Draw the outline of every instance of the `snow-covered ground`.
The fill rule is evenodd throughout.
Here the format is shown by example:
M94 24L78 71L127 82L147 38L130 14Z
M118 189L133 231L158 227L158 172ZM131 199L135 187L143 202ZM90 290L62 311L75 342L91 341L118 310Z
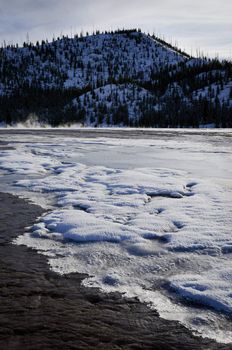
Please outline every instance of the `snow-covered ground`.
M119 291L126 296L138 298L157 310L163 318L178 320L198 334L227 343L232 342L232 268L231 264L232 252L232 161L232 130L208 132L204 131L186 132L178 130L171 132L161 131L152 136L146 131L143 138L137 138L135 129L132 138L76 138L73 132L69 137L67 132L48 135L40 131L35 135L14 133L5 135L0 133L0 141L8 142L15 149L3 149L0 153L0 167L4 176L0 189L17 192L40 203L42 198L49 211L42 217L22 236L18 237L15 243L28 245L48 256L50 267L58 273L65 274L73 272L86 273L89 277L84 280L83 284L90 287L98 287L106 292Z

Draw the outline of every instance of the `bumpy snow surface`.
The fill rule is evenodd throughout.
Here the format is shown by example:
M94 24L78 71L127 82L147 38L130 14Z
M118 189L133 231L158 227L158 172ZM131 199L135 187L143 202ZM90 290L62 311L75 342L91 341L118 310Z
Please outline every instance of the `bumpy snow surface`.
M232 131L222 132L213 131L193 134L174 130L169 137L164 131L154 137L146 136L146 139L81 138L55 136L51 139L40 134L35 140L32 136L8 136L9 141L20 141L15 143L15 149L1 151L0 166L3 172L10 171L16 181L14 185L31 199L35 193L50 200L50 210L21 236L14 243L28 245L47 255L52 269L58 273L63 274L74 272L86 273L89 277L84 280L83 284L89 287L98 287L106 292L117 291L128 297L136 297L159 311L161 317L178 320L198 334L228 343L232 341L231 321L232 311L232 167L232 150L231 143ZM6 137L1 136L6 142Z

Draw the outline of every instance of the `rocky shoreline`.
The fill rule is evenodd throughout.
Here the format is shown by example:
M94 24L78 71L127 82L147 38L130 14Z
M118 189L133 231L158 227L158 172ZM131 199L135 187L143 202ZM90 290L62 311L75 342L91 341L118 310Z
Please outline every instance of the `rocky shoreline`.
M178 323L161 319L156 312L135 300L126 300L118 294L104 294L93 288L89 289L80 286L83 276L77 273L66 276L60 276L50 270L45 257L25 246L18 246L11 244L12 240L24 232L24 227L33 224L36 218L42 214L43 209L17 197L4 193L0 193L0 275L0 349L16 350L23 349L27 350L56 349L130 349L183 350L187 349L208 350L232 350L232 345L219 344L213 341L193 336L190 331Z

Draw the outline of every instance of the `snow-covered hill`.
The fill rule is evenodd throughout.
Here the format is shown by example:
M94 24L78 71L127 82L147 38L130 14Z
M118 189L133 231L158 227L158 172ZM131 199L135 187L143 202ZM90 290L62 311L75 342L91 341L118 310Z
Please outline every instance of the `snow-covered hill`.
M1 51L1 59L0 63L1 77L1 94L10 93L24 85L31 86L38 85L43 88L61 88L83 88L88 86L95 87L105 84L110 80L134 79L140 82L150 81L155 74L165 67L169 67L186 61L186 57L175 51L167 47L150 37L139 32L130 32L92 35L84 37L71 39L66 37L56 40L51 43L43 42L40 46L38 43L34 46L29 44L22 48L9 47Z
M137 30L124 30L115 32L97 33L93 35L58 38L50 43L43 41L34 45L29 43L20 48L16 46L10 46L0 49L0 121L8 123L25 120L29 114L34 113L38 115L38 119L55 125L68 122L81 122L86 125L109 124L152 126L195 126L199 124L212 122L222 126L230 126L231 119L232 97L231 89L232 83L232 64L228 62L221 62L204 58L192 58L156 37L144 34ZM226 113L226 123L222 120L221 113ZM191 121L186 117L186 113L190 117ZM198 117L194 116L197 109Z
M153 104L154 98L152 94L147 90L141 87L131 84L109 84L90 91L73 100L71 105L78 110L82 109L85 113L85 122L87 125L106 124L110 125L119 124L132 124L132 125L142 117L145 105Z

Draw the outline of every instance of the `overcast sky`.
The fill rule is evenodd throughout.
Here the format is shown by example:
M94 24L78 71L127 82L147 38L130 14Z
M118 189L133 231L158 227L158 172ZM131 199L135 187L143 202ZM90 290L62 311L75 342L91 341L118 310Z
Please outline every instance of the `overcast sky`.
M170 41L177 42L181 48L193 53L198 49L211 56L217 54L221 57L232 57L232 0L118 0L0 0L0 42L4 41L22 44L26 40L28 32L31 41L50 39L55 36L83 31L102 30L139 27L145 32L160 34Z

